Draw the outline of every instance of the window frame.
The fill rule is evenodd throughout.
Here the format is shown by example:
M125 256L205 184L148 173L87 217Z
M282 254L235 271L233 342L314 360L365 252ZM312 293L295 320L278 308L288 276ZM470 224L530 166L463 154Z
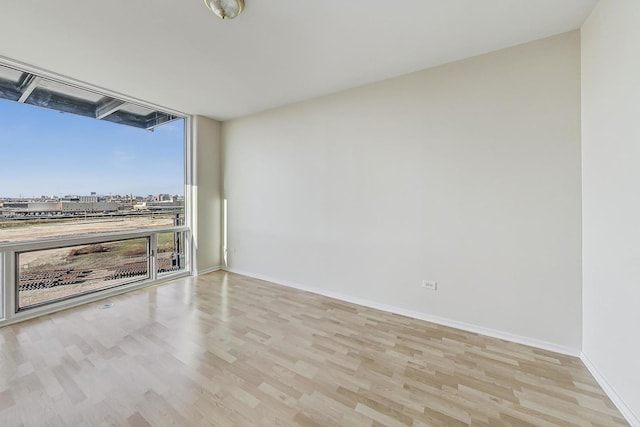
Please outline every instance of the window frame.
M0 64L42 77L57 82L89 91L176 116L184 120L183 151L184 218L186 223L182 226L148 229L139 229L121 232L91 234L79 236L68 236L56 238L36 239L26 242L0 244L0 327L58 311L171 280L192 275L194 270L195 258L195 247L192 232L195 223L194 196L191 189L195 187L194 146L192 126L193 118L188 114L151 103L108 89L4 57L0 55ZM82 242L91 243L105 239L113 239L149 236L153 253L152 262L151 279L86 294L21 311L16 311L17 277L16 253L27 249L52 248L56 245L68 246L70 242ZM185 269L174 273L164 273L158 276L155 265L157 233L172 231L184 231L186 236L184 248L186 261Z

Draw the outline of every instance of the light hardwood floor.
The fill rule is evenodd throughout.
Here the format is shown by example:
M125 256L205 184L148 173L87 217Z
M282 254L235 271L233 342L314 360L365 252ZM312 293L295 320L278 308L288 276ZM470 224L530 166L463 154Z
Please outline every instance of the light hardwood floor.
M113 308L101 310L102 301L0 329L0 426L153 426L334 425L357 426L556 425L605 426L628 425L578 359L375 310L233 274L218 272L195 278L188 278L112 298Z

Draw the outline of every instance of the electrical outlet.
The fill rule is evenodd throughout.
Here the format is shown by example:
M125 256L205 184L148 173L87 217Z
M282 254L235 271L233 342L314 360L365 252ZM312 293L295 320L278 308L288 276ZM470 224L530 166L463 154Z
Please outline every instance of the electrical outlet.
M424 279L423 278L422 284L422 288L424 288L430 290L437 290L437 282L435 281L431 281Z

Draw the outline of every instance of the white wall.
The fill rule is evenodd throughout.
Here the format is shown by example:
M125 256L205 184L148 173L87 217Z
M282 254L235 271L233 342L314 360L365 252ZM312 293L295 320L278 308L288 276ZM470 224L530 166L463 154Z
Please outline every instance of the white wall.
M194 168L192 172L192 184L189 191L193 200L195 214L192 219L193 238L195 247L194 272L198 274L219 268L221 264L221 225L222 179L221 127L219 122L202 116L193 116L192 121L192 128Z
M636 0L602 0L582 28L582 88L583 183L584 337L583 352L602 377L634 414L635 424L640 425L640 132L640 2Z
M228 200L230 265L233 270L435 316L550 343L575 352L581 348L581 237L579 32L573 32L329 96L224 123L224 191ZM439 281L436 293L420 288L422 278Z

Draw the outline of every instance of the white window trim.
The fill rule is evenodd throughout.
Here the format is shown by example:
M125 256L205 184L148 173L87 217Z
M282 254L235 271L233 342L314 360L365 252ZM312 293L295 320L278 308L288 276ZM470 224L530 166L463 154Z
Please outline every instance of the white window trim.
M184 119L184 188L185 210L185 226L162 229L142 229L124 232L85 236L78 238L100 238L106 236L140 235L145 236L158 232L158 230L173 231L184 228L188 235L188 243L185 247L186 265L185 270L174 274L167 274L152 280L148 280L79 296L74 298L31 309L23 312L15 313L15 247L24 247L22 243L0 245L0 327L101 299L193 274L196 256L192 235L197 213L193 206L195 195L191 194L196 185L195 157L191 116L176 110L148 102L111 90L4 57L0 55L0 64L65 84L94 92L130 103L167 113ZM35 248L46 240L68 243L69 239L46 239L36 242L31 242Z

